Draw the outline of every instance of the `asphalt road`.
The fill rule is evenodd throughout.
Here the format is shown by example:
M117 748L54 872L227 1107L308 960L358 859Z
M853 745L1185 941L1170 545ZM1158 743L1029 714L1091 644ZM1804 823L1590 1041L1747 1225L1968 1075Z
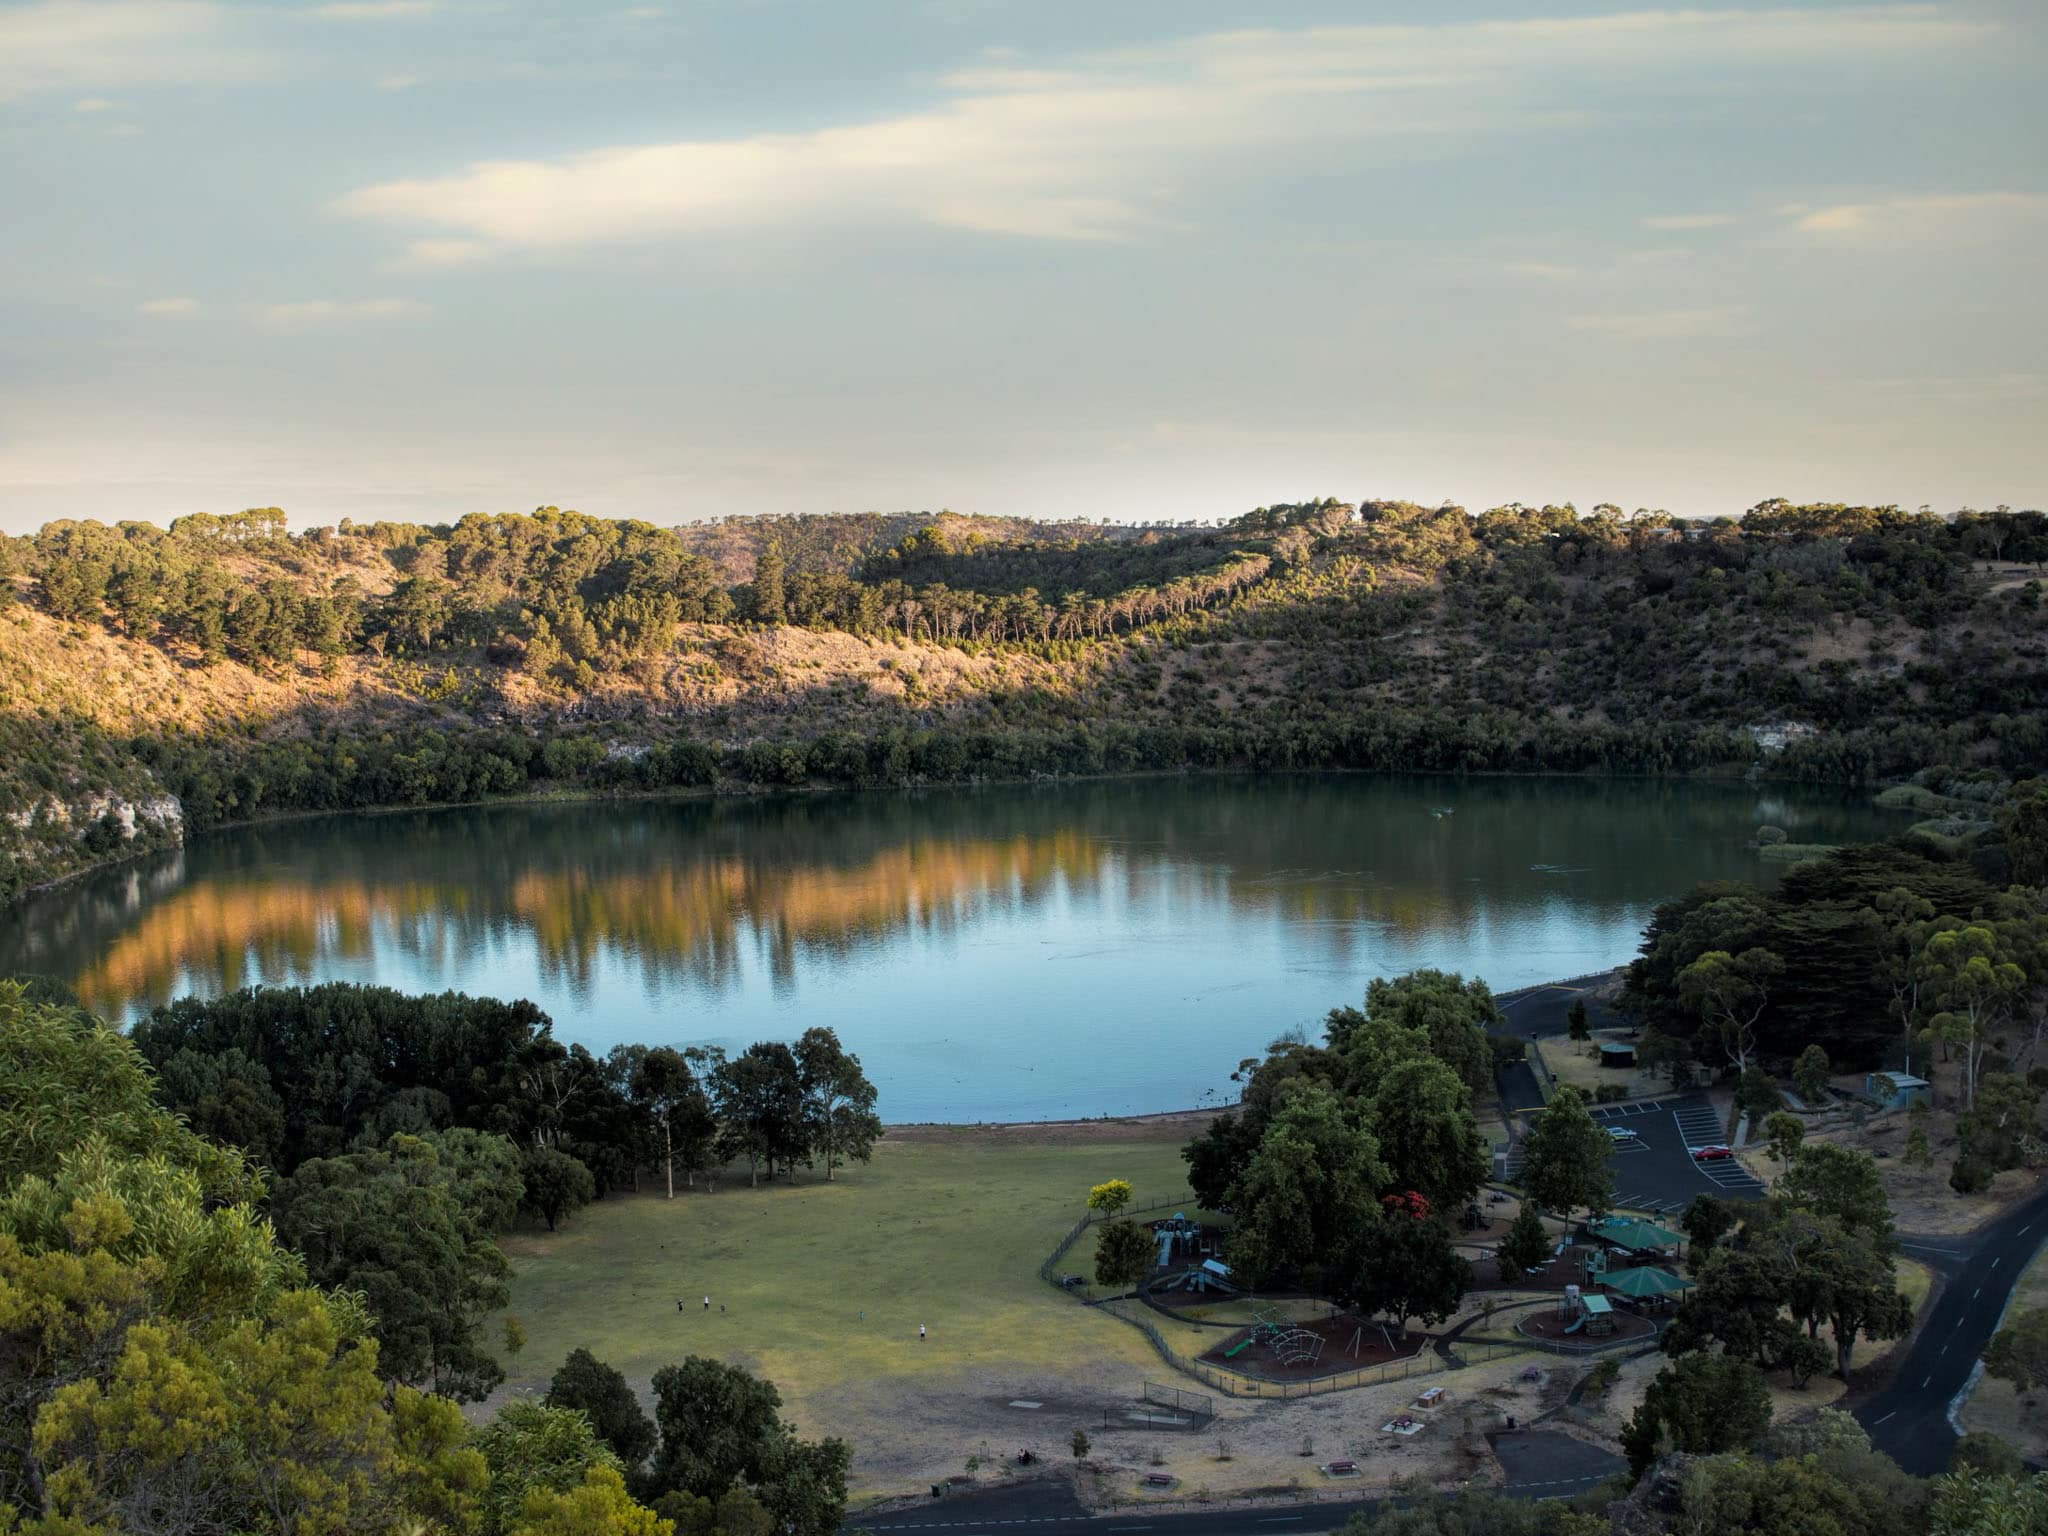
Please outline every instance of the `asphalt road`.
M1063 1479L1046 1479L1019 1485L948 1495L921 1506L851 1523L847 1529L884 1533L931 1533L1015 1531L1028 1536L1278 1536L1338 1530L1355 1514L1372 1511L1382 1500L1358 1499L1288 1506L1250 1505L1234 1509L1176 1511L1133 1508L1090 1516ZM1524 1498L1567 1497L1581 1493L1626 1467L1623 1461L1567 1436L1550 1431L1529 1430L1499 1433L1492 1440L1508 1478L1500 1492Z
M1926 1476L1944 1471L1958 1435L1949 1417L1956 1398L1973 1379L1981 1353L2001 1322L2014 1283L2048 1238L2048 1189L1980 1232L1964 1238L1901 1238L1904 1254L1929 1265L1939 1275L1942 1289L1905 1359L1896 1366L1890 1383L1853 1410L1875 1445L1912 1474Z
M1529 987L1496 995L1495 1001L1505 1020L1494 1032L1530 1039L1565 1034L1568 1028L1568 1013L1573 1000L1583 997L1587 1003L1590 1028L1618 1027L1628 1022L1605 1003L1591 996L1590 990L1607 982L1615 973L1607 972L1590 976Z

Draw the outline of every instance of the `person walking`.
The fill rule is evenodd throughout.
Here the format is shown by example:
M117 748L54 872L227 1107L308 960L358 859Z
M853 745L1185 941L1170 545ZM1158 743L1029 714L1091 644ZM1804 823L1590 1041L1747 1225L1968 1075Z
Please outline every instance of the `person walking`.
M710 1309L711 1300L707 1294L703 1299L703 1310L708 1313Z
M920 1322L919 1329L919 1336L921 1342L926 1338L926 1326Z

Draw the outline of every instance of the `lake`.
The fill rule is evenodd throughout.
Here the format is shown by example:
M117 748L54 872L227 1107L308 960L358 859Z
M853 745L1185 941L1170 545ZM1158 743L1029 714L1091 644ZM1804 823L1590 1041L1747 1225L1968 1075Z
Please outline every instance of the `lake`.
M340 979L533 999L554 1018L557 1034L601 1053L616 1043L743 1045L829 1024L864 1062L889 1121L1030 1119L1169 1110L1228 1098L1233 1066L1288 1029L1315 1031L1328 1008L1361 999L1368 979L1428 965L1482 976L1498 990L1601 970L1630 958L1653 905L1706 878L1774 878L1748 845L1756 825L1780 825L1798 843L1888 835L1909 820L1821 789L1643 780L1270 776L1188 778L765 799L518 805L294 821L204 836L180 852L116 868L30 898L0 918L0 971L56 974L107 1017L130 1019L154 1001L251 985Z

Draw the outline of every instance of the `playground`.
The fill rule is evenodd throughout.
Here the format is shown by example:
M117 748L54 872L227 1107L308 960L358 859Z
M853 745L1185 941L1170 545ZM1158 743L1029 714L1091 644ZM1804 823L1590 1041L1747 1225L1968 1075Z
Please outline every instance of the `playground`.
M1615 1303L1609 1296L1561 1291L1557 1301L1530 1308L1514 1325L1517 1332L1531 1338L1572 1345L1603 1346L1648 1338L1656 1332L1656 1325L1648 1318Z
M1429 1344L1427 1336L1419 1333L1395 1334L1390 1328L1346 1314L1294 1319L1276 1311L1214 1344L1199 1358L1220 1368L1275 1381L1306 1381L1415 1357Z

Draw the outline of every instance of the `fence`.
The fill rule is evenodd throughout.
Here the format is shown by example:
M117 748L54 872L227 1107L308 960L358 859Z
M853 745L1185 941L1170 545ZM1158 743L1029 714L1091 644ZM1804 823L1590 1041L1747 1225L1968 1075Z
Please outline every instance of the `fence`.
M1048 1283L1056 1283L1055 1268L1088 1227L1102 1219L1085 1213L1068 1231L1039 1267L1039 1278ZM1148 1215L1171 1210L1190 1210L1199 1208L1199 1202L1192 1192L1184 1192L1174 1198L1146 1203L1133 1203L1118 1213L1119 1219L1128 1216Z
M1208 1395L1186 1391L1170 1385L1146 1381L1143 1387L1143 1400L1203 1418L1214 1418L1214 1399Z
M1532 1040L1528 1042L1528 1058L1532 1065L1546 1104L1555 1096L1557 1086L1554 1074L1548 1066L1539 1042Z

